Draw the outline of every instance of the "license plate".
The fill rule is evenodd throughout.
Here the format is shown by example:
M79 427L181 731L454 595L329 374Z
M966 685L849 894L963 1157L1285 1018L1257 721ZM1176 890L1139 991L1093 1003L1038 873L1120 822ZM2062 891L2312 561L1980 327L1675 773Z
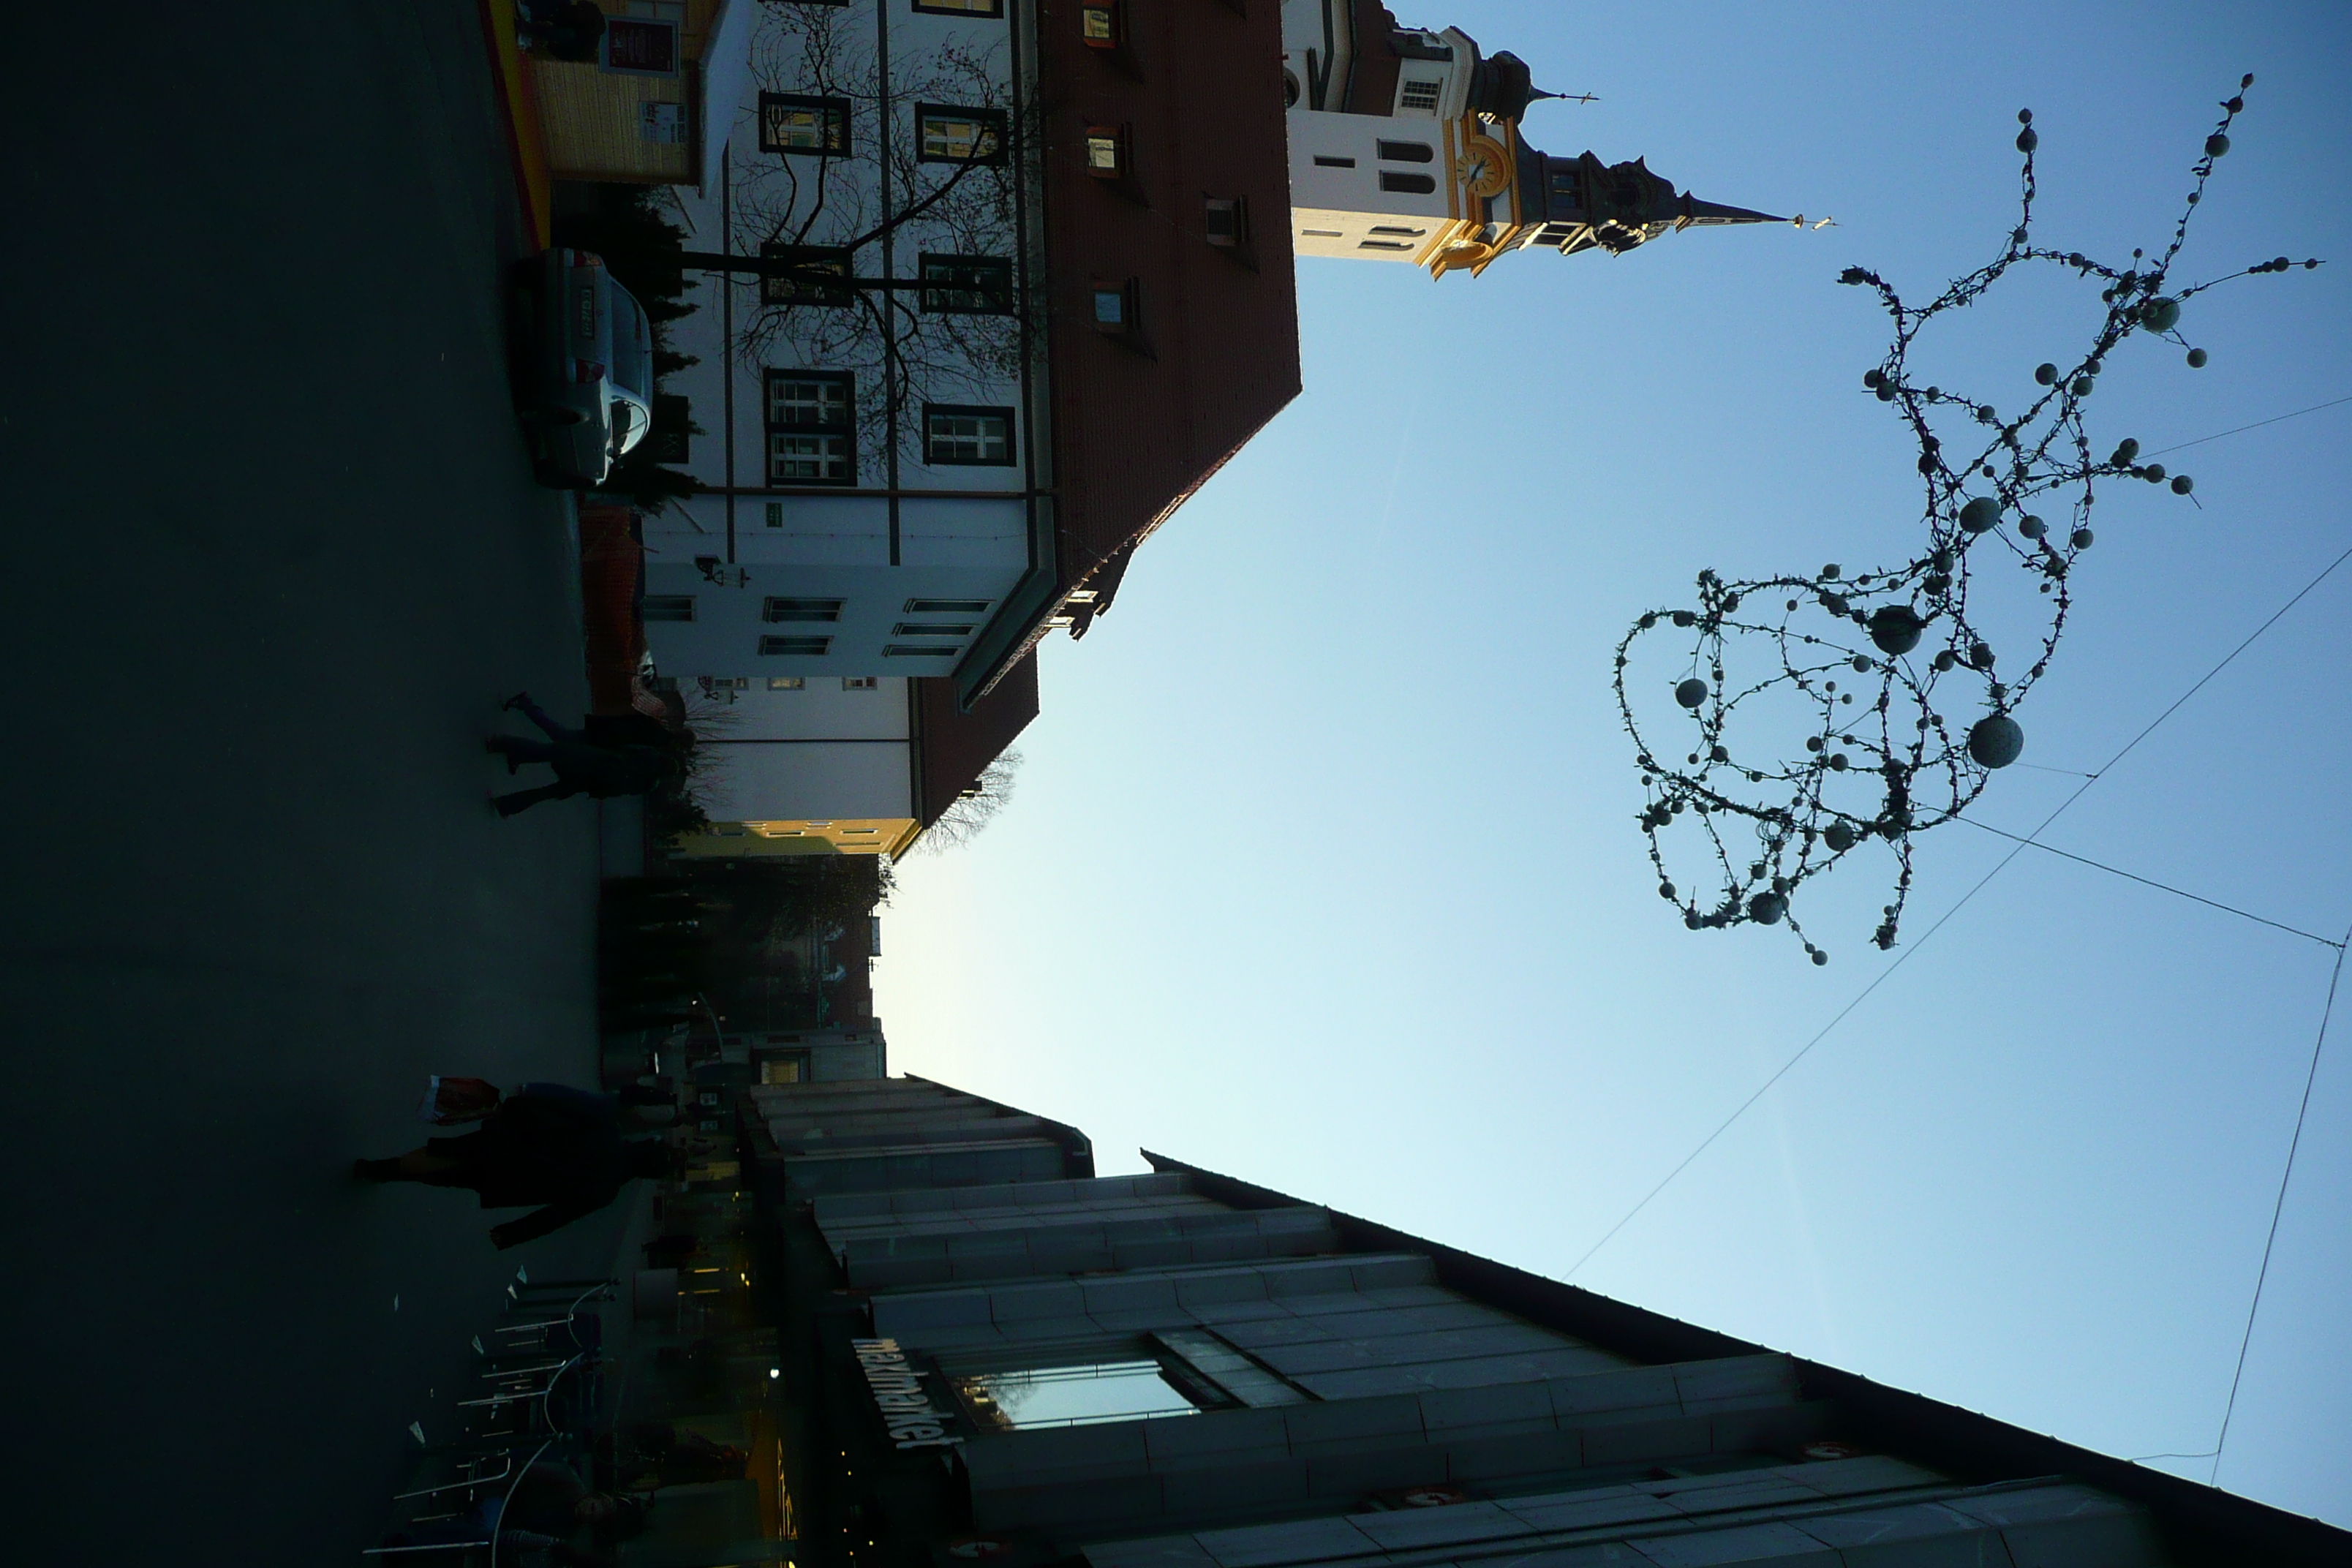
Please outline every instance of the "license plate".
M576 331L583 339L593 340L596 331L596 304L595 292L593 286L578 289L576 303Z

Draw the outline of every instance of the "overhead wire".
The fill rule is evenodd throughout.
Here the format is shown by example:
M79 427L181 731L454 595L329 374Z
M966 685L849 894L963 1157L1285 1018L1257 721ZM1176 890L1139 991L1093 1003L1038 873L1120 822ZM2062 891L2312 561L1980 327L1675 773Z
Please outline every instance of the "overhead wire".
M2132 738L2053 810L2031 834L2022 838L1932 925L1900 953L1605 1232L1562 1276L1570 1279L1605 1247L1883 984L2029 847L2044 847L2034 841L2103 776L2125 758L2351 557L2352 547L2347 547ZM2339 972L2344 950L2338 949Z

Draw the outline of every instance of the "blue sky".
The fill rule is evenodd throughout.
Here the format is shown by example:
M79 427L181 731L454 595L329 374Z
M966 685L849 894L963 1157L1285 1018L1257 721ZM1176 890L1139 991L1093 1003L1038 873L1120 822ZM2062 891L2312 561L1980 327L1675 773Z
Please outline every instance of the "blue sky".
M2334 952L2031 849L1923 941L2011 846L1962 824L1924 837L1903 947L1882 955L1866 940L1886 890L1856 856L1800 906L1833 962L1815 969L1783 931L1685 932L1656 894L1633 819L1642 794L1608 691L1610 647L1642 608L1684 601L1700 567L1735 577L1906 558L1919 510L1906 438L1858 380L1882 352L1881 318L1836 272L1859 261L1917 296L1993 253L2014 216L2016 110L2031 105L2042 134L2040 238L2110 258L2164 243L2215 105L2249 69L2259 77L2184 265L2200 278L2281 254L2336 261L2207 295L2182 323L2211 366L2145 341L2110 359L2093 435L2164 447L2352 394L2351 13L2331 5L1565 5L1454 0L1399 15L1521 54L1543 85L1602 100L1536 108L1525 133L1552 153L1634 157L1703 197L1839 223L1670 237L1626 258L1514 256L1475 280L1342 261L1299 268L1306 393L1155 537L1085 643L1050 643L1015 801L971 848L906 864L876 979L895 1065L1085 1125L1113 1171L1145 1145L1558 1276L1876 975L1903 965L1575 1278L1576 1283L2124 1456L2213 1447ZM2352 446L2350 403L2177 453L2203 509L2138 485L2105 502L2068 640L2022 714L2030 763L2095 770L2352 542L2339 457ZM2352 564L2311 595L2057 820L2048 842L2332 938L2352 921L2352 829L2340 805L2352 737ZM2220 1480L2279 1505L2352 1524L2352 1363L2339 1330L2352 1285L2352 1044L2342 1015L2318 1080ZM1916 362L1945 385L2007 401L2089 333L2096 295L2036 281L1957 321ZM2013 767L1975 808L1986 824L2029 830L2082 781Z

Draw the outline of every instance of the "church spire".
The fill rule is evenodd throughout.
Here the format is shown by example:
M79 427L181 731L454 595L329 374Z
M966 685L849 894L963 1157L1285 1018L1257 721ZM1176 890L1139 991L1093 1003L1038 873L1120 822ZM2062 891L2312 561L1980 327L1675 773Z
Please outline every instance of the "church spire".
M1358 5L1323 8L1319 28L1309 6L1285 7L1286 63L1294 86L1289 124L1294 244L1299 254L1410 261L1437 276L1461 269L1475 274L1504 253L1538 247L1567 255L1595 248L1620 254L1681 228L1789 220L1695 198L1648 170L1643 160L1607 165L1590 151L1574 159L1551 156L1525 143L1517 128L1529 103L1557 95L1535 88L1529 66L1506 50L1488 57L1459 28L1439 33L1399 26L1383 6Z

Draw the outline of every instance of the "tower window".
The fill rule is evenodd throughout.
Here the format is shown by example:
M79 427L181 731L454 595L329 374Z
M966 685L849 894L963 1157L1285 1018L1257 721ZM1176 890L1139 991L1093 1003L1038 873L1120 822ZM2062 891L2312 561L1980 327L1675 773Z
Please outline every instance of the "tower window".
M821 657L828 654L831 637L818 636L764 636L760 638L759 649L760 655L772 657Z
M952 645L892 644L885 644L883 651L885 658L929 658L933 657L954 658L960 650Z
M1382 171L1380 175L1380 188L1384 192L1420 195L1433 195L1436 189L1433 177L1427 174Z
M1349 156L1316 155L1313 161L1316 166L1337 168L1353 168L1357 166L1357 159Z
M1433 114L1437 107L1444 84L1439 81L1407 78L1401 85L1399 103L1401 110Z
M648 622L691 622L695 620L695 600L693 595L647 595L643 603L643 618Z
M844 603L841 599L815 599L772 597L763 601L762 619L770 623L838 622Z
M1389 226L1372 226L1368 231L1370 235L1417 237L1425 236L1428 230L1424 227Z
M1401 252L1408 252L1415 248L1412 243L1406 241L1368 239L1359 242L1358 249L1365 249Z
M902 622L894 625L892 636L902 637L967 637L974 628L970 624L948 624L919 622Z
M762 92L759 99L759 142L761 152L796 155L839 156L849 153L849 105L847 100Z
M1426 163L1433 161L1433 150L1428 143L1381 140L1376 143L1378 158L1385 161Z
M904 603L904 613L912 614L978 615L984 614L992 601L986 599L960 599L910 598Z

